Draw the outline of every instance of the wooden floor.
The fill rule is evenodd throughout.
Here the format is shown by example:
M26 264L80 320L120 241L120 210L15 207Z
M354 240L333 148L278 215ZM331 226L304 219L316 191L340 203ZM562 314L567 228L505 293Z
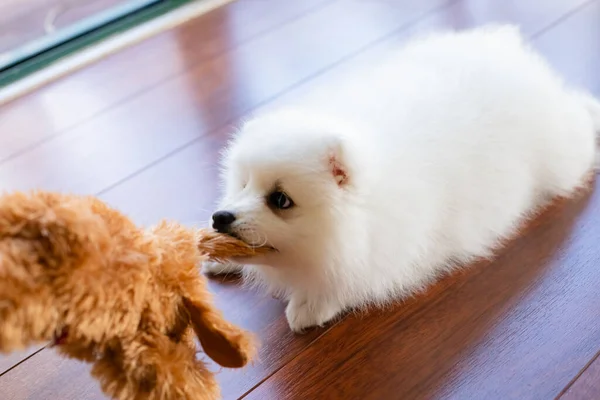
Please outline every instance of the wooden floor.
M370 1L354 0L251 1L240 0L115 55L0 108L0 190L37 188L95 194L126 212L141 224L150 224L164 217L198 225L207 220L217 195L215 182L217 154L232 127L252 110L292 101L306 103L323 91L334 91L346 80L377 64L381 56L416 33L442 28L467 28L494 21L518 23L533 43L569 81L600 95L600 0L403 0ZM597 188L585 198L557 206L539 218L526 233L500 253L497 261L476 265L439 283L426 294L396 307L347 317L334 325L299 336L290 333L284 317L284 303L243 289L235 282L212 281L210 285L228 319L257 332L263 343L260 362L244 370L223 370L218 375L226 399L554 399L600 399L600 271L600 192ZM0 359L0 399L103 399L85 364L58 358L51 349L36 348Z

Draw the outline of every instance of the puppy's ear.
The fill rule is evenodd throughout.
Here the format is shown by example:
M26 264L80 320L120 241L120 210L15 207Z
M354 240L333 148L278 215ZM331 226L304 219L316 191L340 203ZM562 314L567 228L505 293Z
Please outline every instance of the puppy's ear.
M349 179L348 171L345 165L344 160L343 144L341 140L337 140L336 142L330 145L328 155L328 165L332 174L332 175L338 186L343 187L348 183Z
M209 304L184 298L184 303L190 315L193 328L206 354L221 366L229 368L240 368L244 366L254 357L256 350L255 341L252 335L225 321L218 311L214 309Z

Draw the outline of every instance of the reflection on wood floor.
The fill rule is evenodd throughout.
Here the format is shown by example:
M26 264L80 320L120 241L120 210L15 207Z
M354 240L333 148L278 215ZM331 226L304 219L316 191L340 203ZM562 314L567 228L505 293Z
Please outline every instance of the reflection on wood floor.
M557 0L517 1L471 0L373 1L351 0L239 0L127 49L0 108L0 190L40 188L97 195L129 214L140 224L149 224L166 217L192 224L206 222L217 194L215 162L232 126L251 111L289 101L307 102L314 90L333 91L350 75L373 67L386 52L417 33L435 29L471 27L494 21L518 23L532 42L569 81L600 95L600 0ZM586 198L554 207L535 221L526 234L507 246L494 262L481 264L447 278L421 296L390 309L349 316L336 323L298 337L288 331L281 302L240 287L236 281L211 280L210 287L228 319L258 333L263 343L259 362L245 370L222 370L218 375L225 399L479 399L549 399L562 396L573 399L600 399L600 363L594 360L600 348L600 195L596 189ZM0 391L3 399L103 399L85 364L59 358L52 349L36 348L0 359ZM43 8L52 1L35 0Z

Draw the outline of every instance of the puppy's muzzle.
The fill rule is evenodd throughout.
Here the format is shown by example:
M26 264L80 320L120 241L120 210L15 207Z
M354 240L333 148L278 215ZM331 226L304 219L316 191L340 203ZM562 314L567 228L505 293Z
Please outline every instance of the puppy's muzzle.
M220 233L227 233L225 234L231 233L231 225L236 219L235 215L232 212L224 210L219 210L212 215L213 224L212 225L213 229Z

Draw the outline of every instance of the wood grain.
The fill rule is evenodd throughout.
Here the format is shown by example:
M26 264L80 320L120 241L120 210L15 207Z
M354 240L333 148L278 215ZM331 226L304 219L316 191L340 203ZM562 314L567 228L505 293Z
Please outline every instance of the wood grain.
M12 368L20 362L31 356L40 350L40 346L33 346L29 348L4 355L0 355L0 375L4 374L7 371Z
M560 398L562 400L581 400L596 399L600 398L600 360L596 357L593 361L564 393Z
M600 55L590 49L600 48L600 0L553 0L533 2L479 0L410 2L399 0L371 2L349 0L292 2L242 0L133 47L0 109L0 163L0 190L40 188L95 194L130 215L137 223L148 225L166 217L192 225L205 225L217 196L216 165L218 154L234 126L250 111L289 103L312 104L332 98L347 82L378 63L381 57L418 33L445 28L465 28L499 20L518 23L533 42L568 79L599 93ZM349 316L337 323L299 337L290 332L283 315L284 303L240 286L236 279L210 280L210 287L228 319L258 333L263 344L258 363L244 370L221 370L218 375L226 399L385 398L419 399L458 398L544 399L558 395L588 364L600 348L596 286L600 280L599 220L600 194L596 188L589 197L559 205L537 219L527 233L510 244L493 263L480 263L443 280L424 294L389 309ZM60 358L50 349L45 349L8 371L22 357L0 358L0 392L9 399L103 399L85 364Z

